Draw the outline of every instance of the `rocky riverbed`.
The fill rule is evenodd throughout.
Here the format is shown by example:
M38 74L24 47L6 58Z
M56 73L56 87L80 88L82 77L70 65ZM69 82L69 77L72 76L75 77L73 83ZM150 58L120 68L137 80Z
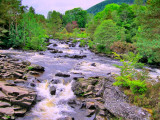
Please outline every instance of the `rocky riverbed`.
M18 59L13 58L6 55L0 55L0 80L1 78L0 85L0 119L7 119L7 118L11 119L15 119L15 117L22 116L29 110L31 109L33 103L35 102L36 98L36 91L30 88L20 86L17 84L22 84L29 83L27 80L27 75L29 75L33 77L33 73L35 73L39 74L39 71L44 71L44 69L42 66L34 65L30 65L32 64L28 61L21 61ZM27 69L30 68L32 69Z
M115 80L111 77L114 73L118 74L120 70L116 68L112 65L115 64L121 65L118 61L105 57L97 55L86 48L80 47L79 48L79 44L63 41L50 40L50 45L48 46L48 50L41 52L9 50L1 50L0 61L0 75L1 79L0 86L0 90L2 97L0 111L1 118L6 117L12 117L12 119L21 120L90 120L100 120L113 119L117 117L120 118L140 120L148 120L150 116L148 112L143 109L129 104L127 97L120 91L118 87L113 86L112 84ZM159 75L159 69L152 69L151 76L155 78Z

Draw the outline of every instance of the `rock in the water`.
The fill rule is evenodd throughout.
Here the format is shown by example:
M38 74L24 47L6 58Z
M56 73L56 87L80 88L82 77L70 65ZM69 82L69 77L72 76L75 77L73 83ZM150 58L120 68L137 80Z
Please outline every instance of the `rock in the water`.
M64 118L60 118L56 120L74 120L74 118L72 117L66 117Z
M38 71L44 71L45 70L44 67L37 65L33 64L29 66L31 69L31 70Z
M62 77L70 77L70 75L68 74L62 73L58 72L60 73L56 73L55 76Z
M50 50L54 50L54 48L47 47L49 48L46 49Z
M41 73L34 71L29 71L29 74L34 75L39 75Z
M51 82L52 84L56 84L61 83L61 80L57 79L52 79Z
M85 55L65 55L64 57L76 59L82 59L88 56Z
M50 93L51 95L55 95L56 93L56 88L53 86L51 86L50 89Z
M75 47L77 45L72 43L68 45L70 46L68 47Z
M81 83L77 82L73 82L72 85L72 89L75 95L80 96L80 93L81 95L84 91L84 90Z
M44 53L43 52L39 52L40 55L44 55Z
M63 51L60 51L55 49L49 52L53 53L63 53Z
M53 44L54 47L59 46L57 44Z
M96 63L93 63L90 65L96 67Z
M32 87L36 87L36 84L34 83L30 83L31 88Z

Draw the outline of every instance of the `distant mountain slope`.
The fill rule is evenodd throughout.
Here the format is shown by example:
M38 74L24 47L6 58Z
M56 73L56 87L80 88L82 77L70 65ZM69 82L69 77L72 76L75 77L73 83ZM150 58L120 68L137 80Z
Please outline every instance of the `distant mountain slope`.
M115 3L119 4L123 3L132 4L134 3L134 0L106 0L104 1L99 3L93 6L86 11L89 13L95 14L103 10L107 4Z

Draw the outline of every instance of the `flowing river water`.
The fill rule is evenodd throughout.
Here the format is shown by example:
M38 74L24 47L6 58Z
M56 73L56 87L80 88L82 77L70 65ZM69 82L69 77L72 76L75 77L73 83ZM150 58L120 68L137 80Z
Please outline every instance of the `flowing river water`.
M71 89L74 76L75 77L83 77L85 78L97 76L107 76L107 74L114 73L118 74L120 70L112 65L116 64L120 65L121 63L119 61L97 55L86 48L79 47L78 43L75 47L69 47L69 45L62 41L50 40L50 44L51 43L48 47L50 48L54 48L58 50L63 51L63 53L52 53L48 50L42 53L44 53L45 54L41 54L38 52L27 52L15 50L4 50L0 51L0 52L9 54L12 56L22 60L27 60L31 62L33 64L37 64L42 66L45 68L45 72L36 78L43 80L42 83L37 84L35 88L36 91L38 96L43 98L43 100L39 102L37 102L35 106L32 108L30 112L26 114L24 118L19 118L16 120L57 120L58 118L62 118L67 116L71 116L75 118L75 120L93 120L94 116L89 118L85 117L85 110L80 110L79 106L74 108L68 105L68 101L72 99L75 99L76 97ZM148 68L151 69L150 75L154 78L156 78L159 74L160 76L160 70L155 68ZM82 59L76 59L64 57L64 55L86 55L86 57ZM59 72L69 74L70 74L70 77L66 78L60 77L54 75ZM56 93L55 95L51 95L49 89L49 88L53 86L56 88ZM50 81L56 80L56 79L61 81L57 84L54 84ZM52 45L57 44L57 47Z

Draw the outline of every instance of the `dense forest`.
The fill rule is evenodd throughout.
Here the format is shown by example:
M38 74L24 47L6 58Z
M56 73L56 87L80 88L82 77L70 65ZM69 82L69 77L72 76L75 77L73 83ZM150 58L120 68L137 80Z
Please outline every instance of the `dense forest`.
M47 18L44 17L44 15L36 14L35 9L32 7L23 6L20 0L0 0L0 45L1 49L7 49L12 47L16 49L29 50L42 51L46 50L47 43L48 39L54 39L61 40L72 41L73 43L80 42L80 46L88 46L90 50L96 53L100 53L106 56L114 56L122 62L123 66L116 66L121 69L121 76L116 77L117 82L115 82L115 85L120 86L131 89L125 93L130 96L130 101L135 104L142 107L148 108L153 110L153 117L158 120L160 117L160 101L158 93L160 84L153 87L149 83L145 82L148 76L148 71L144 70L140 72L133 68L141 68L142 64L136 64L140 62L149 64L160 65L160 0L146 0L148 1L140 0L107 0L96 5L87 10L83 10L82 8L75 8L71 10L66 11L64 15L59 12L54 10L48 12ZM125 61L125 57L128 57L129 62L127 64Z
M124 3L129 4L133 4L134 2L134 0L106 0L104 1L103 1L95 5L88 9L87 8L87 12L95 15L97 13L103 10L107 4L115 3L118 4Z

